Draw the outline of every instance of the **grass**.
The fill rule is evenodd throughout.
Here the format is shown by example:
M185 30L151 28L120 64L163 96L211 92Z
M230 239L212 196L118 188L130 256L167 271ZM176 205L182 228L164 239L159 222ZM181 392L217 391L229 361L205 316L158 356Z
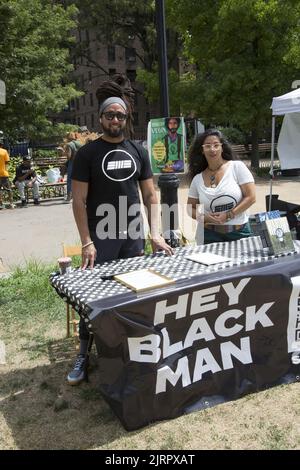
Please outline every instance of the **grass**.
M97 387L97 363L93 361L89 382L76 387L67 386L65 378L76 354L73 339L66 339L66 320L65 305L49 284L49 275L57 267L30 262L23 268L16 268L10 278L0 280L0 338L6 345L7 364L0 366L0 449L99 449L103 450L144 449L154 450L229 449L300 449L300 433L299 406L300 402L299 383L280 386L211 408L185 415L173 420L156 423L130 433L125 431L99 393Z

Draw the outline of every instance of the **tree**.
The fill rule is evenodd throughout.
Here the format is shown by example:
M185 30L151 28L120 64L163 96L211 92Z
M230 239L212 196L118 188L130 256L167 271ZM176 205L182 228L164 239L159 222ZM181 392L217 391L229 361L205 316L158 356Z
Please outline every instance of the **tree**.
M53 132L53 127L48 117L50 113L59 112L67 106L69 100L82 94L75 89L74 84L69 82L68 76L73 67L69 59L69 50L72 40L70 32L75 26L77 10L72 4L66 8L50 0L0 0L0 78L5 81L7 93L7 105L1 106L0 121L0 127L8 137L15 138L22 136L30 137Z
M134 54L140 61L142 65L138 70L137 81L143 81L143 75L141 71L145 70L157 76L157 59L158 55L156 41L155 6L155 0L141 0L137 1L127 0L77 0L76 3L80 12L78 25L80 40L75 46L73 50L74 57L79 61L82 57L84 64L100 72L100 76L105 75L109 76L109 69L103 66L98 60L97 55L91 52L90 42L95 41L99 49L105 44L115 46L120 46L130 50L134 49ZM168 52L169 64L175 67L178 65L177 56L178 49L177 44L178 39L177 34L170 35L169 42L170 47ZM134 86L135 91L139 93L144 94L139 86ZM159 92L153 101L156 102L159 96Z
M136 53L143 65L147 70L151 70L156 57L155 41L156 41L154 0L141 0L137 2L130 0L77 0L76 3L80 10L79 21L79 28L81 31L88 30L93 30L93 40L98 42L99 46L104 44L117 45L130 48L134 47L135 39L138 39L142 49L141 54L137 49ZM108 75L108 70L100 66L97 57L91 57L90 50L89 38L82 37L80 43L76 45L75 50L77 57L82 57L86 60L88 65L98 68Z
M184 109L196 112L208 122L227 123L237 126L245 132L251 131L252 141L252 167L258 167L258 139L262 130L270 124L270 108L272 97L288 91L293 81L299 77L300 67L300 3L296 0L167 0L168 21L180 33L184 46L184 53L194 70L184 77L177 88L181 96L181 102Z

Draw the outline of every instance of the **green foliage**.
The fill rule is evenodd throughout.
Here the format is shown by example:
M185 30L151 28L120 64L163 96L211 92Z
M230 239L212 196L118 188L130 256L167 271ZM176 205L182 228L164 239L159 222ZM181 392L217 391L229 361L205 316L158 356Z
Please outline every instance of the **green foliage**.
M33 158L41 159L45 157L50 158L56 158L57 156L57 151L55 150L37 149L38 150L34 150L33 156L35 157Z
M300 18L300 3L292 0L271 0L267 2L259 0L167 0L168 20L181 36L184 46L184 53L189 63L194 64L194 73L188 77L190 91L187 96L182 95L182 101L190 110L195 112L207 122L225 123L229 121L233 125L245 131L254 130L258 132L270 123L270 105L273 97L289 90L292 82L299 76L300 40L299 22Z
M72 5L66 8L56 2L48 0L0 0L0 7L1 27L4 23L4 33L1 28L0 43L0 77L6 83L7 97L4 112L0 113L0 127L8 137L13 138L19 136L33 137L45 134L49 135L54 128L48 119L49 113L60 112L67 104L70 99L80 95L75 89L74 84L68 82L69 73L73 68L69 58L69 49L73 40L69 32L76 26L75 17L78 10ZM1 12L5 18L2 21Z
M17 157L10 158L10 160L8 164L8 171L10 179L11 181L14 177L16 172L17 165L18 167L22 162L22 157L20 156L15 156Z
M56 266L45 265L35 260L29 260L25 267L17 267L13 270L13 274L7 279L0 279L0 290L1 294L0 301L0 319L12 324L20 320L17 319L21 316L24 322L28 317L32 317L35 322L41 322L43 317L47 317L48 321L60 319L64 305L51 286L49 280L50 273L58 269ZM38 318L34 318L38 314Z
M142 47L142 53L136 52L139 59L147 70L151 70L155 61L156 55L156 30L154 22L155 14L155 2L152 0L139 0L138 2L130 0L77 0L76 3L80 12L79 20L81 30L93 28L94 40L98 42L100 47L105 43L113 45L117 45L130 48L135 48L137 43L135 39L138 39ZM108 75L108 69L103 68L97 61L97 59L91 56L89 50L89 40L83 37L81 43L76 45L74 52L78 58L79 55L89 62L94 67L98 67L103 73Z
M270 167L260 167L262 168L257 168L255 169L255 173L257 177L266 178L270 178Z
M230 143L235 144L245 144L246 138L245 140L245 135L239 129L232 127L218 127L218 128L223 134Z

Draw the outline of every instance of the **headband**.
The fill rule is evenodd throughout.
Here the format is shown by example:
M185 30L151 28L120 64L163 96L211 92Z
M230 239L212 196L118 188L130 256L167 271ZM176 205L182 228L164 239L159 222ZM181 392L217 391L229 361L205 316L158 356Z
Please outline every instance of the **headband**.
M121 98L117 97L110 97L106 99L105 99L100 106L99 111L100 116L101 116L103 112L109 105L114 104L119 104L123 107L125 112L127 111L127 107L125 103Z

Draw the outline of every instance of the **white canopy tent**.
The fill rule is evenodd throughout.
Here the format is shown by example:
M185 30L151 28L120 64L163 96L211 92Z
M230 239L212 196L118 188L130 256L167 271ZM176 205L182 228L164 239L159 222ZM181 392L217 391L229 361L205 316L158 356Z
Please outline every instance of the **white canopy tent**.
M274 159L275 135L275 120L277 115L285 115L278 141L277 150L281 164L282 169L300 168L300 88L296 89L279 97L274 97L272 101L272 133L271 156L271 166L270 173L271 177L270 184L269 210L271 210L272 196L272 187Z

